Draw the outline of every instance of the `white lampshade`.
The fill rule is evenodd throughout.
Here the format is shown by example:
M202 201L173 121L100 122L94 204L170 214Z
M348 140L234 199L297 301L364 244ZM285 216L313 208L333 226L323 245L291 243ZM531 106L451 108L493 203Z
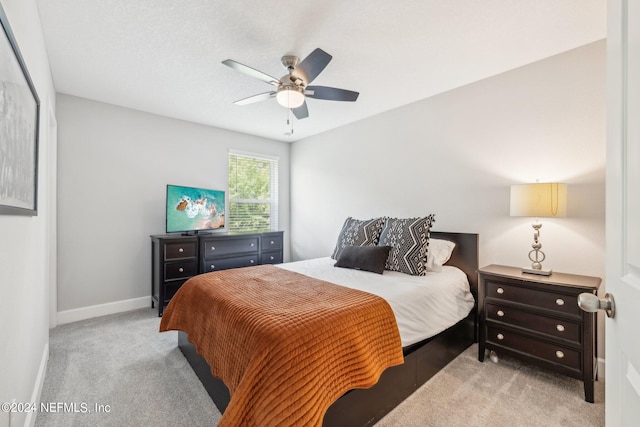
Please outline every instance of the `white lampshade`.
M299 107L304 103L305 97L301 89L296 87L290 86L283 86L277 93L276 98L278 103L283 106L287 108L295 108Z
M516 216L539 217L566 217L567 203L567 185L558 183L536 183L530 184L512 185L510 195L510 216Z

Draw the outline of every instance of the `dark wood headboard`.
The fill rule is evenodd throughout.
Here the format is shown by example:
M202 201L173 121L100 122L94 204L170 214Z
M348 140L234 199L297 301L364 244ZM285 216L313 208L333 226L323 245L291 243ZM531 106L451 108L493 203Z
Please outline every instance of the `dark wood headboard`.
M456 246L452 254L451 259L445 264L458 267L467 274L470 285L471 291L477 302L478 294L478 280L479 258L478 234L470 233L455 233L431 231L429 235L433 238L447 240L454 242Z

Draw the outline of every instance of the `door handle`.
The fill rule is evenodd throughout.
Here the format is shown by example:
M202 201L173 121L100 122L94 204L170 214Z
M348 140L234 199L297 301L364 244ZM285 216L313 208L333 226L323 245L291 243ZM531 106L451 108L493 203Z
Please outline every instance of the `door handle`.
M583 311L593 313L599 310L605 310L609 318L615 318L615 303L614 299L612 295L608 293L605 294L604 298L599 298L595 295L590 293L581 293L578 297L577 301L578 305Z

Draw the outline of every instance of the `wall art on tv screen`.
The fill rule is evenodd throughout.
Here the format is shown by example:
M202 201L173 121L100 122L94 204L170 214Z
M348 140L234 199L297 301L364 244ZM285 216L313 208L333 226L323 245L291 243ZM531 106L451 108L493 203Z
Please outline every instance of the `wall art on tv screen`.
M220 190L215 190L200 188L171 185L167 185L166 222L166 233L211 230L224 228L225 224L225 192Z

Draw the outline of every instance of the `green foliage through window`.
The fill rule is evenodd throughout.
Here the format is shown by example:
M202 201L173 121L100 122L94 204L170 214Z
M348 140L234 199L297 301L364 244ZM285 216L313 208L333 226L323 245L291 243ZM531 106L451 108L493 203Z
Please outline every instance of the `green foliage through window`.
M277 218L277 190L278 160L230 152L229 157L229 217L227 223L230 231L266 231L278 229Z

